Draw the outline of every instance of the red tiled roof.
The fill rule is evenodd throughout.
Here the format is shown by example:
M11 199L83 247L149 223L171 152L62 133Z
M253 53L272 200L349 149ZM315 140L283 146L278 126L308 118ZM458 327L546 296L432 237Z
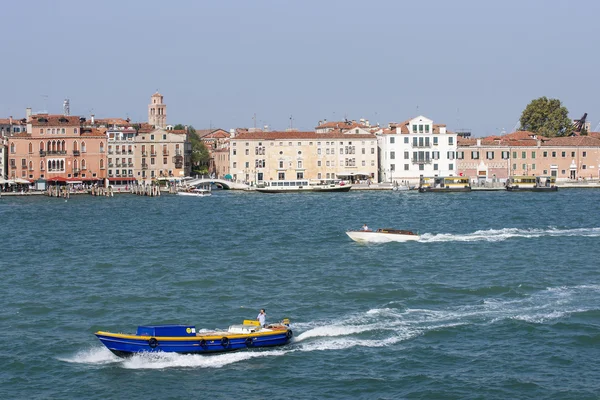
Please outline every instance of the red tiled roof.
M279 131L271 131L269 132L247 132L241 133L232 140L256 140L260 139L267 140L307 139L320 140L329 138L330 139L375 139L375 134L356 134L336 132L322 133L318 133L311 131L287 131L283 132Z
M80 116L51 115L43 114L38 115L32 115L30 121L33 126L80 126Z

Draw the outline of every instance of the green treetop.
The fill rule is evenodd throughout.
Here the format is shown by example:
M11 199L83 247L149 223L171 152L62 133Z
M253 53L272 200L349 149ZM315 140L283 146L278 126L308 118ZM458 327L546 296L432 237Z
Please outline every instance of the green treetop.
M520 120L521 128L519 129L537 133L544 136L550 137L563 136L569 133L572 123L568 116L568 109L562 105L559 99L549 99L544 96L530 102L522 113Z

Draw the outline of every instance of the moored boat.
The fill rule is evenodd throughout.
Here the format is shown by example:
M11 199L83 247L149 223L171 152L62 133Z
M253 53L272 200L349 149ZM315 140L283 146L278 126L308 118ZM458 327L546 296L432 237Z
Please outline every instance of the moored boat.
M353 240L359 242L371 242L375 243L396 242L417 241L421 238L418 234L411 231L385 228L380 228L375 231L369 230L355 230L347 231L346 234Z
M427 192L439 193L458 192L471 192L471 187L469 177L456 176L442 177L436 177L430 178L421 176L420 178L418 191L422 193Z
M552 176L510 176L506 183L506 190L513 192L531 191L536 192L547 192L556 191L559 189L556 185L556 178Z
M184 354L195 354L218 353L254 348L280 346L289 343L293 336L288 319L284 319L282 322L268 325L261 327L258 321L244 320L242 324L232 325L226 330L221 330L197 332L195 325L152 325L138 326L136 334L128 334L99 331L95 333L99 340L114 354L121 357L131 356L137 353L168 352Z
M209 189L195 188L187 188L189 189L180 190L176 192L177 195L182 196L189 196L202 197L211 196L211 191L209 187Z
M352 187L352 185L340 180L320 180L316 182L311 182L308 180L293 180L289 181L285 180L279 180L275 181L264 181L256 187L256 191L267 193L284 193L307 192L348 192Z

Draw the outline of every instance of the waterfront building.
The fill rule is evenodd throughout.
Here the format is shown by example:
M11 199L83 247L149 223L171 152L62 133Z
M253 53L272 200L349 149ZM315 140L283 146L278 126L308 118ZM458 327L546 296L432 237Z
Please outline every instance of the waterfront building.
M30 116L27 120L27 130L8 138L8 175L10 179L21 178L32 181L38 179L62 178L76 180L98 180L106 177L106 137L104 133L93 128L82 128L79 116L39 114Z
M380 129L376 132L379 151L379 171L382 182L393 182L405 180L415 183L419 182L419 177L450 176L457 175L456 155L457 143L457 134L446 129L446 124L434 124L432 120L421 115L398 124L394 123L389 124L388 128Z
M212 151L212 158L211 156L212 163L214 170L210 171L216 178L225 179L231 179L232 177L230 170L230 150L229 146L226 146Z
M138 172L141 176L141 170L140 157L136 157L136 140L137 132L132 126L124 127L119 127L115 125L107 129L106 133L107 139L107 152L108 174L109 182L114 182L115 184L132 183L139 177Z
M333 129L325 133L294 131L278 132L280 131L264 132L259 130L237 131L234 137L230 139L230 173L234 180L256 184L266 180L282 180L311 179L318 180L331 179L364 180L369 178L375 181L378 179L377 166L377 143L375 135L359 128L358 132L354 129L344 131Z
M7 157L7 144L6 146L7 139L0 137L0 180L5 179L6 179L7 175L7 165L6 161ZM1 185L0 188L1 190Z
M141 183L149 184L153 181L160 178L182 178L190 174L190 162L189 157L191 153L186 151L187 133L185 130L168 130L160 128L150 128L144 127L139 130L137 135L135 141L133 163L133 170L135 178ZM122 162L123 157L122 153L119 158ZM129 173L129 166L126 172Z
M564 137L547 138L528 131L520 131L505 135L473 139L465 138L459 138L458 152L458 172L478 182L504 181L511 176L522 175L553 176L559 181L588 178L600 178L600 138L593 132L586 136L575 135Z

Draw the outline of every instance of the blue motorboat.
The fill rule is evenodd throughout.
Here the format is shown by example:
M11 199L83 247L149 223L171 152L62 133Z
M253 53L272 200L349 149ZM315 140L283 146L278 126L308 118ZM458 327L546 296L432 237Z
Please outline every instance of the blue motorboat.
M226 330L205 331L197 332L195 325L152 325L138 326L136 334L128 334L99 331L95 333L99 340L114 354L121 357L127 357L137 353L152 352L169 352L185 354L198 354L219 353L247 349L285 345L292 339L293 334L288 318L281 322L261 327L258 321L244 320L242 324L232 325Z

